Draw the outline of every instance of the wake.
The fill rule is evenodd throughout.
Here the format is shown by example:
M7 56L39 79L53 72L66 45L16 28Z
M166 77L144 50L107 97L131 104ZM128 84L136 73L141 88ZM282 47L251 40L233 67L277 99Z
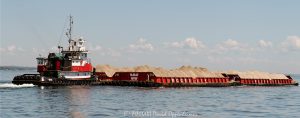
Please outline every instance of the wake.
M17 85L10 83L0 83L0 88L24 88L33 87L36 85L31 84L27 84Z

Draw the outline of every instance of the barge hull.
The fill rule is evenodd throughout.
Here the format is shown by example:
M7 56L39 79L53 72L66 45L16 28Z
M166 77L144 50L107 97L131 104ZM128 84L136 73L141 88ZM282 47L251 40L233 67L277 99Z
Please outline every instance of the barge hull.
M148 87L198 87L218 87L239 86L286 86L293 85L298 86L298 83L292 81L288 81L284 83L276 83L278 82L270 83L263 83L255 82L254 80L254 83L241 81L230 81L223 83L225 82L202 83L199 81L201 83L195 83L195 81L187 81L176 83L172 83L172 79L171 81L167 80L165 82L149 81L140 81L120 80L112 80L114 79L106 80L95 80L97 79L91 80L72 80L53 78L46 78L39 76L41 75L33 74L23 74L25 75L17 76L13 79L12 83L17 85L26 84L32 84L40 86L63 86L78 85L82 85L103 86L127 86Z

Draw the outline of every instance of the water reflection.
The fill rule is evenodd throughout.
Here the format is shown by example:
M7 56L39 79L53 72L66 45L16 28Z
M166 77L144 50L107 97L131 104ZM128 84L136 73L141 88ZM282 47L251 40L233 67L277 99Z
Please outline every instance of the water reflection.
M73 86L69 88L71 89L67 89L70 91L67 97L69 98L69 102L70 106L69 108L70 114L72 118L85 118L86 116L87 115L83 113L85 112L81 110L85 109L81 107L88 107L88 106L90 103L90 87L88 86Z
M43 103L39 108L41 112L44 111L49 111L54 116L61 116L59 115L68 116L74 118L85 118L87 115L85 110L87 110L84 108L88 108L88 105L91 104L90 101L90 90L91 90L89 86L70 86L68 87L40 87L40 90L38 98L39 102Z

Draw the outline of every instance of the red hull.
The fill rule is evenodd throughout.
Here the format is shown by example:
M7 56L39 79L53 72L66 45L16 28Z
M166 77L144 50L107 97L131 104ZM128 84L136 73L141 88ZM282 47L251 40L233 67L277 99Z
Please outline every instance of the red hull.
M73 66L71 67L71 71L82 72L91 72L92 70L92 65L88 63L83 66Z

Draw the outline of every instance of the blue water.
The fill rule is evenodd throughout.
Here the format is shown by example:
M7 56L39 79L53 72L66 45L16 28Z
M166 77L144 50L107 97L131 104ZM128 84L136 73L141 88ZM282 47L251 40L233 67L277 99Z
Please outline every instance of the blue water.
M40 117L51 118L58 118L73 117L77 118L94 117L109 117L113 118L120 117L147 117L197 117L202 118L206 117L221 118L261 117L276 118L296 118L300 117L300 86L276 87L246 87L248 86L238 87L208 88L203 87L181 88L153 88L131 87L92 86L47 87L41 87L30 85L16 86L9 83L14 75L18 74L35 72L34 70L18 71L0 70L0 92L1 100L0 107L1 118L19 117L24 118ZM292 76L300 82L300 75Z

